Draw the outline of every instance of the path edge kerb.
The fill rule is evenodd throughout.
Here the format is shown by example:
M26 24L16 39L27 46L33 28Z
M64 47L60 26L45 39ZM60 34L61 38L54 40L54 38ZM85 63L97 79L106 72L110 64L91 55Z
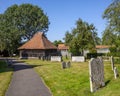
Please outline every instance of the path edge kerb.
M12 80L14 72L14 68L12 67L11 67L13 71L10 78L9 84L6 90L5 89L5 94L4 95L6 96L8 90L12 82ZM8 62L6 62L7 59L8 58L4 59L5 63L8 64ZM11 65L13 66L13 61ZM9 67L9 66L8 65L8 67Z
M52 96L53 96L53 95L50 89L45 82L43 78L44 77L41 77L35 69L36 68L32 68L36 74L40 77L42 81L45 86L46 87L47 87L51 95ZM29 66L32 66L27 63L26 64Z

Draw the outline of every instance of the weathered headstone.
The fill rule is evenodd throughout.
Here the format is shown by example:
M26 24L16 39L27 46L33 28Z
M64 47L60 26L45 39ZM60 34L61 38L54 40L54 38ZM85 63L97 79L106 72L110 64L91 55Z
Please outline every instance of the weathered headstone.
M119 75L116 67L114 67L114 75L115 79L118 79L116 78L120 76Z
M102 58L92 58L89 63L89 67L90 79L90 88L91 92L93 92L97 90L103 86L105 85L104 80L104 67Z
M66 67L66 62L62 62L62 69L65 69Z
M62 61L62 57L60 56L51 56L51 61L57 61L61 62Z
M71 67L71 62L69 61L67 62L66 63L66 67L69 68Z
M113 71L114 69L114 59L112 55L111 57L111 65Z
M72 62L85 62L85 57L83 56L72 56Z

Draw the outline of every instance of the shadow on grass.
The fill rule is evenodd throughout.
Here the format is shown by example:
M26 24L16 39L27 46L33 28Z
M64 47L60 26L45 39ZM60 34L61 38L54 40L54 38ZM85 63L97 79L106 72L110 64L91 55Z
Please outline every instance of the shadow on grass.
M110 82L112 80L108 80L105 82L105 86L107 86Z
M5 62L4 60L0 60L0 73L6 72L10 72L14 70L13 69L9 67L8 66Z

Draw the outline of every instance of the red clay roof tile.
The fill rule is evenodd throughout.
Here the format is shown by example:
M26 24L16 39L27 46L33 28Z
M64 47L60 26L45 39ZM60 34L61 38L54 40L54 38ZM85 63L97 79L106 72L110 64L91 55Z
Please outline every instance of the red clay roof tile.
M64 50L68 50L69 48L69 46L67 46L64 44L58 44L58 49L62 50L66 49Z
M97 49L106 48L110 48L110 46L106 45L97 45L96 47Z
M34 38L32 38L27 42L25 44L18 48L19 50L24 49L57 49L57 47L52 44L43 34L42 32L38 32L32 37Z

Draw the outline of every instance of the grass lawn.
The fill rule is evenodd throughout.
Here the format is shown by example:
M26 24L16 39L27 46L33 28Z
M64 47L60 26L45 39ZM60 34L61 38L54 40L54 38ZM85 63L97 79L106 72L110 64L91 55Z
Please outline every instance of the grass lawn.
M5 93L9 85L12 74L12 69L7 67L6 63L5 62L0 60L0 96L5 96Z
M97 91L93 93L90 93L89 76L88 62L80 63L72 63L72 67L67 69L62 69L61 67L61 63L59 62L42 61L38 60L26 60L25 62L30 64L35 66L34 67L34 68L43 79L52 92L53 96L120 96L120 78L119 78L115 80L114 77L113 71L111 70L111 66L110 62L104 62L105 80L106 86ZM115 64L115 65L118 69L119 73L120 71L120 64Z

